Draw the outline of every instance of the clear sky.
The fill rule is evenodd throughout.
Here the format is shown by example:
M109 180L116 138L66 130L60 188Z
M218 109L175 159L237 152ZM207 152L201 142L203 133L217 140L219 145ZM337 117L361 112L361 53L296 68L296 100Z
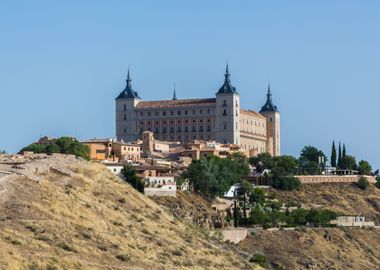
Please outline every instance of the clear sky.
M267 83L271 82L273 98L282 115L282 153L298 155L303 145L313 145L324 150L329 157L332 139L346 143L348 153L370 161L376 168L380 166L380 105L380 1L321 0L315 1L193 1L33 1L1 0L0 6L0 148L12 153L43 135L57 136L70 135L83 139L115 136L114 98L125 86L125 76L130 66L133 86L144 100L171 99L175 80L178 98L212 97L222 83L226 60L230 65L231 79L241 96L242 104L245 108L258 110L265 103Z

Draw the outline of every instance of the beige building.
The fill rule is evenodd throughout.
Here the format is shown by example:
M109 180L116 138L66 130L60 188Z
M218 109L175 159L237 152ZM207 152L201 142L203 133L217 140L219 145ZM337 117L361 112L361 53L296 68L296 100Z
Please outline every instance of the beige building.
M280 114L277 108L273 103L270 87L268 85L267 102L259 112L242 109L240 105L240 96L230 80L230 74L227 66L223 85L216 94L216 98L196 99L177 99L174 92L173 100L143 101L136 91L132 89L131 80L128 71L127 83L126 87L116 99L116 135L118 140L135 141L142 138L143 131L150 131L154 133L155 139L163 141L176 141L184 144L194 140L216 141L225 144L235 144L240 146L242 150L253 156L259 153L267 152L275 156L280 155ZM151 144L146 146L150 148Z
M90 150L90 160L96 160L100 161L105 160L112 160L116 161L120 160L127 161L127 160L132 161L136 161L141 159L141 145L137 144L125 143L121 141L111 140L113 139L90 139L92 140L83 141L82 144L89 146Z

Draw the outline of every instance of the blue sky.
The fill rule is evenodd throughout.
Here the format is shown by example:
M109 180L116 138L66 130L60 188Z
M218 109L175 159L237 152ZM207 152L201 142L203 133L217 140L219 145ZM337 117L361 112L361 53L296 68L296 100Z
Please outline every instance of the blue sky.
M348 153L370 161L376 168L380 166L380 120L380 51L380 1L352 1L348 0L322 1L122 1L3 1L0 4L0 148L12 153L43 135L57 136L72 135L80 139L115 136L114 111L114 99L124 87L127 70L130 66L134 87L143 99L150 100L171 98L174 80L179 98L212 97L222 83L225 64L229 60L232 83L239 90L244 108L259 110L264 103L267 83L271 82L274 100L282 114L282 153L298 155L303 145L313 145L325 151L329 157L332 139L346 143Z

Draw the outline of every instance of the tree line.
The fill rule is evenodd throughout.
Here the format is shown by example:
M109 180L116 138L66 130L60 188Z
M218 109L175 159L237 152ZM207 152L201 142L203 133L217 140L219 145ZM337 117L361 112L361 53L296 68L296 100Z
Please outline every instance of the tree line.
M43 144L44 143L33 143L21 149L21 151L28 151L36 153L42 153L51 154L56 153L67 154L71 154L89 160L90 158L90 148L87 146L82 144L74 138L68 137L61 137L55 140L55 141Z

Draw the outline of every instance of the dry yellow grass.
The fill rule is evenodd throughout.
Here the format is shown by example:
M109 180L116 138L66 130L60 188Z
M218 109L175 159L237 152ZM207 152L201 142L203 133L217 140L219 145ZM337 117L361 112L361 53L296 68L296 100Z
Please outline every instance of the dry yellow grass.
M272 269L284 269L301 270L306 269L365 270L379 269L380 263L380 252L379 248L380 238L380 230L374 229L344 228L332 228L328 229L311 229L300 231L265 231L243 241L239 246L242 249L251 253L262 253L266 255L271 263L283 267L271 268Z
M75 159L64 158L60 165L74 173L70 176L54 172L38 174L43 180L39 182L25 177L12 175L1 179L0 200L0 269L152 269L253 269L257 267L243 260L236 252L224 248L216 242L210 242L197 228L181 222L148 198L139 193L108 171L104 166Z

